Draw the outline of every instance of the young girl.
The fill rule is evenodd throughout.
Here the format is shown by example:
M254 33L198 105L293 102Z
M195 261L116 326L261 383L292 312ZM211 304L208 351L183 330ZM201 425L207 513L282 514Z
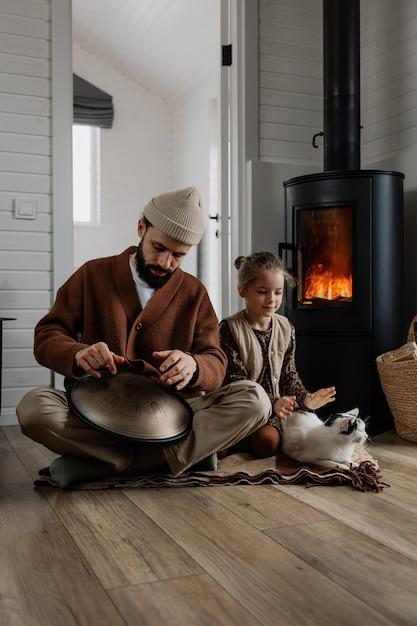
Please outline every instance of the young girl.
M228 358L228 366L224 384L243 379L255 380L264 387L271 400L273 411L267 424L256 431L245 442L246 448L252 451L255 456L265 458L277 453L280 441L280 420L287 418L296 407L315 410L335 400L336 391L334 387L324 388L312 393L305 388L297 372L295 362L295 329L292 323L285 317L276 313L282 302L285 282L293 286L296 282L286 270L281 258L269 252L259 252L247 257L238 257L235 262L235 266L238 270L238 293L246 302L246 308L220 322L220 333L221 345ZM231 451L225 450L217 454L221 458Z

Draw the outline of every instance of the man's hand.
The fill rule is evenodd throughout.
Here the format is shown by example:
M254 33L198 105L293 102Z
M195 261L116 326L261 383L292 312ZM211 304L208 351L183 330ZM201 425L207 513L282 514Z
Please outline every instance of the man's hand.
M124 363L124 357L117 355L111 351L106 343L102 342L98 342L80 350L75 356L75 361L76 365L84 370L88 374L95 378L99 379L101 376L97 370L106 369L113 375L117 373L117 365Z
M321 389L313 393L308 393L305 397L304 402L304 406L309 409L314 410L319 408L325 405L330 402L335 402L336 391L335 387L330 387Z
M176 390L180 390L186 387L192 378L197 369L197 364L194 358L189 354L174 348L174 350L153 351L153 357L163 361L159 368L161 374L159 381L168 385L175 385Z

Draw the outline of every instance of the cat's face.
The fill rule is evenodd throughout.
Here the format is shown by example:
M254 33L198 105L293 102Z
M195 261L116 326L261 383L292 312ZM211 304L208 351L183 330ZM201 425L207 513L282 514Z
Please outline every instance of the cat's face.
M355 408L350 411L341 413L337 413L330 415L324 423L326 426L337 429L339 435L347 440L357 443L363 444L368 438L366 431L366 422L359 417L359 409Z

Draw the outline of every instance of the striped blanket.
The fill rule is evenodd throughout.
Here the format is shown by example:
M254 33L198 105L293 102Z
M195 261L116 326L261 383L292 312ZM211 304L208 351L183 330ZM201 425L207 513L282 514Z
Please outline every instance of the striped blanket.
M265 459L257 459L247 453L234 454L218 461L217 470L210 471L186 472L178 477L169 474L123 475L111 476L98 480L70 484L70 489L146 488L187 487L199 487L225 485L296 484L303 484L307 487L318 485L346 485L362 491L380 492L387 485L382 482L378 464L364 446L357 446L353 460L359 463L359 467L348 470L301 464L281 454ZM56 487L50 476L47 467L39 472L39 477L34 484L39 487Z

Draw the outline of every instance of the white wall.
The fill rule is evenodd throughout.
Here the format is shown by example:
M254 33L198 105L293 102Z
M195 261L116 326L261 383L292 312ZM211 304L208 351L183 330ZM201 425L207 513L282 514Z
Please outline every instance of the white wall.
M361 79L362 105L362 167L372 169L392 170L404 173L404 277L405 281L404 332L417 312L417 203L417 180L415 175L417 162L417 0L403 0L395 4L389 0L361 0L362 22Z
M151 198L172 188L172 172L171 149L172 138L171 115L168 106L163 101L127 79L94 57L87 54L74 44L73 49L73 72L113 96L114 115L113 128L100 130L100 177L101 219L100 226L74 226L74 264L76 268L89 259L117 254L131 245L137 245L137 222L144 206Z
M0 316L18 318L4 323L3 346L3 386L0 424L15 422L15 406L26 391L31 387L52 382L49 372L37 365L33 356L33 327L51 303L51 179L52 167L51 144L51 0L2 0L0 7L0 265ZM14 219L13 198L29 198L35 200L37 205L36 219Z
M322 158L320 151L312 146L312 136L323 129L323 99L322 34L322 0L274 0L270 1L259 0L259 159L263 160L308 166L315 163L320 165Z

